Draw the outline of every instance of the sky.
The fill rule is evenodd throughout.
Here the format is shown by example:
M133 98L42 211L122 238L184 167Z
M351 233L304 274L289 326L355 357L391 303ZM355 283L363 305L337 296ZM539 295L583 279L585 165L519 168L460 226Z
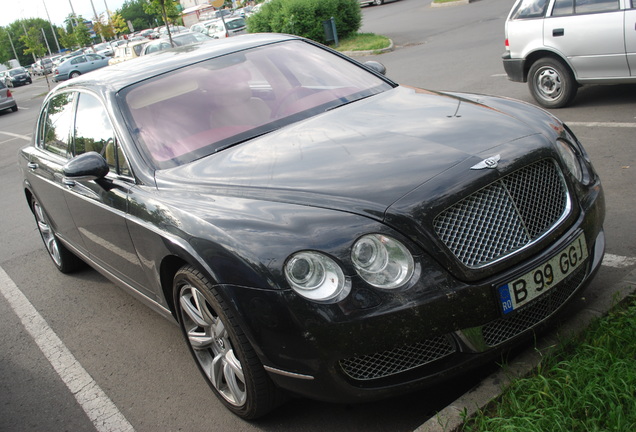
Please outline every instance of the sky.
M5 27L18 19L41 18L48 21L50 16L50 21L57 26L63 26L65 18L74 10L76 14L88 19L92 19L95 15L90 0L0 0L0 26ZM99 15L108 9L112 13L121 8L125 0L91 0L96 12Z

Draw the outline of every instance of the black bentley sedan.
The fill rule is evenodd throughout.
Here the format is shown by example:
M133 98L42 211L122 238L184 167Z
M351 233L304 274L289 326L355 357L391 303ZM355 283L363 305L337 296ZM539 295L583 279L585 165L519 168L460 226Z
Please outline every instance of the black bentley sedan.
M601 183L583 147L567 126L545 111L518 101L481 95L436 92L398 85L381 74L379 64L362 64L311 41L287 35L254 34L175 49L110 66L57 86L44 100L32 143L19 153L26 198L52 261L61 272L70 272L87 263L161 313L177 321L194 358L211 389L230 410L247 420L262 416L282 402L287 393L338 403L371 400L409 392L491 360L546 326L598 270L604 251L604 201Z

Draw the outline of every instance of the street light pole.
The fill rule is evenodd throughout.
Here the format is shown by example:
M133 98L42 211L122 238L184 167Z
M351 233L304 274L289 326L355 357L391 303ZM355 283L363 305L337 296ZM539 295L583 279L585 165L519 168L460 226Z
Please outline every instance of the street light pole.
M44 0L42 0L49 23L51 27L51 31L52 31L55 42L57 47L58 53L61 52L60 46L57 38L55 29L51 21L46 4Z
M41 28L41 31L43 35L48 51L50 56L52 56L51 50L43 28Z
M99 20L99 18L96 12L95 7L93 1L94 0L90 0L94 15L95 19L98 20ZM102 43L106 41L105 40L104 36L100 33L100 35ZM100 21L100 25L102 24Z

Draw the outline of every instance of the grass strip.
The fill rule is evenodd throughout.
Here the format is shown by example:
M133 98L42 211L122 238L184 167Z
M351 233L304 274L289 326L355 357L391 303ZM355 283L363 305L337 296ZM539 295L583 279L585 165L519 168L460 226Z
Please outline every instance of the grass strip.
M575 432L602 431L635 432L636 426L636 297L632 296L604 317L594 322L586 332L579 338L568 341L554 353L545 358L531 376L515 380L499 399L466 421L462 429L465 432Z
M339 51L367 51L380 50L390 46L390 41L387 37L370 33L357 33L356 35L340 40L337 49ZM330 47L335 48L335 45Z

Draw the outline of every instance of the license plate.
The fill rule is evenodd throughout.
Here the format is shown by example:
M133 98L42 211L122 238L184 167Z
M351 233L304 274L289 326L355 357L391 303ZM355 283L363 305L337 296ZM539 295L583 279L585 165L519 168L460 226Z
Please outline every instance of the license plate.
M582 234L560 252L548 261L516 279L498 287L498 291L503 313L507 314L522 307L557 285L581 266L588 256L585 236Z

